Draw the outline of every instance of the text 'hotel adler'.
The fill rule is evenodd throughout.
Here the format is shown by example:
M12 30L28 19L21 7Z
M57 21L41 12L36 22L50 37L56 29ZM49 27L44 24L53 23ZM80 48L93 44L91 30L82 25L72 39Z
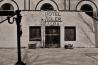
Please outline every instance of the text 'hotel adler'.
M21 31L22 29L21 43L22 47L25 47L30 48L34 46L34 45L38 48L42 47L47 48L62 48L66 45L68 44L72 44L74 48L75 47L98 47L98 10L98 0L0 0L0 11L12 11L21 10L22 19L21 22ZM1 22L7 18L7 16L0 16L0 48L12 48L17 47L17 29L15 20L13 24L9 24L8 21ZM10 21L13 22L13 18L11 18Z

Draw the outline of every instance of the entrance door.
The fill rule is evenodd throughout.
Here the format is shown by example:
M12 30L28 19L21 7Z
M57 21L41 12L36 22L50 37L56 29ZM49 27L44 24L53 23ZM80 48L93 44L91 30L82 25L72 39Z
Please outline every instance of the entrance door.
M60 46L60 27L58 26L47 26L45 29L45 47L48 48L59 48Z

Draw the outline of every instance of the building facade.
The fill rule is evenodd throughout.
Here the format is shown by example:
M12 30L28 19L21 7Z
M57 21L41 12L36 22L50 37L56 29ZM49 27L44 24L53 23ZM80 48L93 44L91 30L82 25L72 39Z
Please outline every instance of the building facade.
M98 43L97 24L98 24L96 19L98 15L98 1L96 0L35 0L0 0L0 11L12 11L21 10L22 19L21 22L21 27L22 31L21 42L22 47L30 47L30 45L35 44L36 44L36 47L56 48L58 48L62 47L62 48L67 44L73 44L73 47L96 47L98 46L97 41ZM17 46L17 32L16 23L13 18L14 16L10 19L11 22L15 22L13 24L9 24L8 21L2 21L4 20L8 17L6 16L0 16L0 47L6 48L15 47Z

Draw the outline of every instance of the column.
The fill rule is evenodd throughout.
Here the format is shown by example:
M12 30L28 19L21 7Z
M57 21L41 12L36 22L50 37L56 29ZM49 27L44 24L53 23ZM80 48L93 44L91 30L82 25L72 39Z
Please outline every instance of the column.
M44 47L45 47L45 22L42 18L41 23L41 46Z
M94 23L95 33L95 47L98 48L98 21L94 19Z
M66 12L66 0L64 0L64 8Z
M24 10L30 10L30 0L24 0Z

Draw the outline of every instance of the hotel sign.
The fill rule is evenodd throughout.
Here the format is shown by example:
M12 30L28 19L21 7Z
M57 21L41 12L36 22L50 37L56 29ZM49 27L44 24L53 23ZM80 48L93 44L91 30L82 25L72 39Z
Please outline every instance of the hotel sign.
M55 12L45 12L45 18L43 19L45 23L45 25L58 26L59 26L59 23L63 21L61 21L61 16L59 12L53 11Z

